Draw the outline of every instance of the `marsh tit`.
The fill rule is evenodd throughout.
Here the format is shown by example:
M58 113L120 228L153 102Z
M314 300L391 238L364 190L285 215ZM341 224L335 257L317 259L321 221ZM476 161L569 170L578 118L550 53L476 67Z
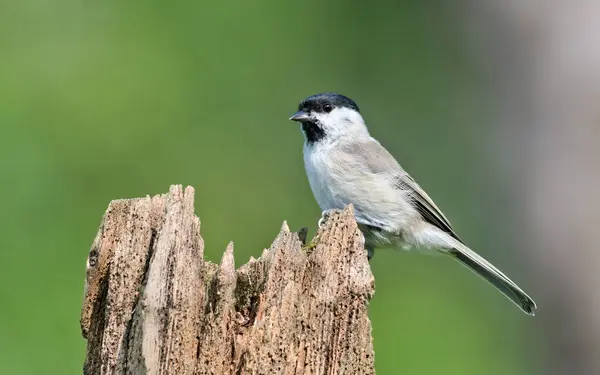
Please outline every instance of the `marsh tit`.
M311 189L325 217L333 211L342 209L350 203L354 206L357 223L364 236L369 259L373 256L375 247L389 245L406 249L415 246L434 250L450 256L490 283L527 314L534 315L535 303L526 293L497 268L466 246L453 229L449 221L426 193L379 142L371 136L355 102L347 97L334 93L324 93L311 96L301 102L298 110L290 119L300 124L304 137L303 151L305 167Z

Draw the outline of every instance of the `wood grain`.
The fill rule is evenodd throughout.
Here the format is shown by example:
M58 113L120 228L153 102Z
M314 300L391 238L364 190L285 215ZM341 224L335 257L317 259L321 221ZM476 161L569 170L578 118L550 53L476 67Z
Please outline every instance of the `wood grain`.
M84 299L81 317L82 334L88 341L83 374L374 374L374 358L370 322L367 314L368 304L374 293L374 279L367 261L363 238L357 227L352 206L331 216L308 247L304 247L297 234L290 231L285 222L270 248L259 257L235 269L233 243L229 244L218 266L203 259L203 241L200 235L200 221L194 213L194 188L177 185L171 187L168 194L136 199L116 200L110 203L88 256Z

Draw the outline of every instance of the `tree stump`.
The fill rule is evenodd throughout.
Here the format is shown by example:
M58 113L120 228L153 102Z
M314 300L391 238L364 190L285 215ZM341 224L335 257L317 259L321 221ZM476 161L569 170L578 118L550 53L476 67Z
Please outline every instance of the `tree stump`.
M303 246L296 233L290 231L285 221L271 247L236 270L234 264L233 244L229 244L219 265L203 260L203 241L200 235L200 221L194 213L194 188L171 187L168 194L137 199L115 200L110 203L88 256L84 299L81 317L82 334L87 340L87 352L83 374L374 374L374 358L370 323L367 313L368 304L374 293L374 279L367 261L363 238L357 227L352 206L337 214L333 214L309 246Z

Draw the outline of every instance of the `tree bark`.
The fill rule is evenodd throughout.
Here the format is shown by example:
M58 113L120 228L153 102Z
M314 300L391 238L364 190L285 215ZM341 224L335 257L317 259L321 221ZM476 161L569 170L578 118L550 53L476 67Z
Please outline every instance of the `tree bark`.
M285 222L270 249L265 250L260 258L254 259L235 270L233 244L228 246L219 265L203 260L203 241L200 235L200 221L194 214L194 189L172 186L168 194L137 199L117 200L110 203L88 256L84 299L81 317L82 334L88 341L83 374L374 374L374 358L370 323L367 313L368 304L374 293L374 280L366 257L363 238L357 227L352 206L331 216L308 248L303 246L296 233L290 232Z

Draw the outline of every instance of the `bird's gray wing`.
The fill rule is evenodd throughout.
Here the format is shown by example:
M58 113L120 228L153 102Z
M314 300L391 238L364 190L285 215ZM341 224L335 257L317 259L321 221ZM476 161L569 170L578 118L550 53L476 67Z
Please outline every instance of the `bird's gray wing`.
M389 175L389 182L394 188L404 191L411 198L411 202L416 210L422 217L426 221L447 233L460 242L463 242L454 231L450 222L427 194L399 164L391 154L376 140L372 138L366 141L347 146L345 151L363 159L362 164L366 166L368 171L373 173Z
M398 175L393 183L396 188L407 191L412 200L414 206L424 220L444 231L460 242L463 243L454 230L450 222L443 214L433 201L419 185L414 180L411 176L404 172L404 175Z

